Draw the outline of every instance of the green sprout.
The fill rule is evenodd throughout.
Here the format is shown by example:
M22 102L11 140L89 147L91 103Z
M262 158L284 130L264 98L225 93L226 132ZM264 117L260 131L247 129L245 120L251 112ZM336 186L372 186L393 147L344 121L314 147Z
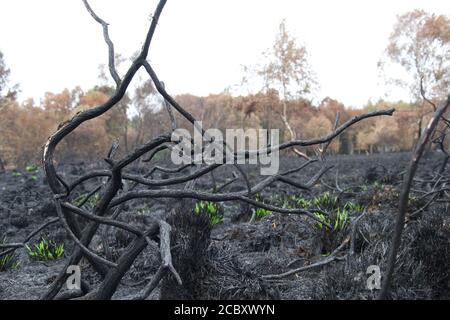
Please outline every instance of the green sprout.
M264 208L257 207L256 209L255 207L255 216L258 218L262 218L271 214L273 212L269 210ZM261 203L266 203L261 195L261 194L257 193L255 196L255 200ZM279 197L275 196L273 199L277 200L275 201L279 201L281 200ZM284 208L287 202L285 201L283 205Z
M322 230L325 224L333 226L332 231L338 231L344 229L348 221L350 213L355 213L360 214L364 212L365 208L363 205L355 203L350 201L346 202L343 207L338 206L338 197L328 192L326 192L315 198L309 202L306 200L303 201L305 209L312 204L319 209L313 213L318 220L316 223L319 229Z
M3 272L9 270L13 270L19 267L20 266L20 262L18 261L17 257L13 252L12 254L8 254L1 257L0 258L0 272ZM0 244L2 244L6 243L6 238L1 241L0 240Z
M88 203L92 209L93 208L96 207L98 203L100 200L100 196L97 192L96 194L90 197L88 201Z
M322 230L323 228L323 223L329 224L330 221L329 220L325 213L319 212L315 212L313 213L315 216L319 221L316 222L319 229Z
M223 218L219 212L219 208L217 204L213 202L209 201L198 201L195 205L194 209L194 213L198 215L202 213L203 213L207 214L210 220L211 225L214 226L222 222Z
M82 194L76 198L72 201L72 204L78 207L79 206L83 203L86 197L86 194Z
M92 208L93 208L97 205L100 200L100 196L97 192L97 194L91 196L87 202L88 205ZM83 203L85 202L87 196L86 194L82 194L76 198L72 201L73 205L77 206L78 207Z
M329 225L333 224L333 231L337 231L342 230L345 226L348 220L349 215L347 209L343 208L337 208L334 212L335 217L334 218L330 217L328 213L318 211L312 212L319 221L316 221L316 224L319 229L322 230L324 226L324 224L328 224Z
M294 197L294 199L297 205L298 205L302 208L306 209L312 206L312 201L301 197Z
M258 218L262 218L271 214L273 212L269 210L264 208L257 208L255 212L255 213Z
M26 166L25 170L29 173L32 173L38 170L38 167L35 165L30 165Z
M338 197L336 195L332 194L329 192L325 192L320 195L316 197L311 201L314 205L323 209L327 208L331 209L336 207L338 201Z
M49 261L56 260L63 256L65 251L64 247L64 243L58 244L51 240L47 240L42 237L42 240L31 247L27 245L26 246L27 253L30 258L42 261Z
M13 175L13 177L21 177L22 175L22 173L18 172L14 172Z
M344 209L338 208L336 214L336 216L334 226L334 230L342 230L344 227L348 219L348 212Z
M0 258L0 272L3 272L9 270L13 270L19 267L20 266L20 262L18 261L16 256L12 254L8 254Z
M365 208L364 206L356 203L351 202L347 202L344 206L344 209L353 212L360 213L364 212Z

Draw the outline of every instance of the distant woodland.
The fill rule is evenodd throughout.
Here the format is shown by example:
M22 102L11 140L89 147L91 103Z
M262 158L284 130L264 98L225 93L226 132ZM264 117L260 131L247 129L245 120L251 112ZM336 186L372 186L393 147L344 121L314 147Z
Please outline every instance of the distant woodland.
M406 151L411 149L433 112L433 105L446 97L450 83L450 22L447 16L430 14L419 10L400 15L389 40L389 44L379 66L391 83L408 88L411 93L410 102L396 101L386 101L370 102L357 108L350 108L330 96L320 101L311 98L320 83L309 66L307 50L288 31L283 20L273 46L264 53L265 63L248 67L242 85L249 81L256 81L261 84L259 89L244 96L237 96L227 91L203 97L187 94L175 96L176 101L203 122L203 128L245 128L280 129L281 140L313 138L324 135L333 129L338 114L339 124L360 113L393 107L397 110L394 116L372 118L352 127L337 138L328 148L328 152L334 154L374 153ZM33 100L17 101L18 86L9 82L10 71L0 51L0 166L13 168L39 163L44 143L60 124L74 116L80 111L102 105L116 89L101 74L99 85L85 91L77 87L58 92L47 92L39 103ZM164 100L160 98L152 83L148 81L138 85L122 99L121 103L102 116L86 123L75 130L62 144L57 151L59 161L93 160L104 156L115 139L120 141L120 152L127 152L170 127L170 121L164 109ZM389 66L393 64L403 67L408 76L406 80L389 77ZM189 124L179 116L180 126L191 128ZM311 154L316 150L304 148L304 153Z

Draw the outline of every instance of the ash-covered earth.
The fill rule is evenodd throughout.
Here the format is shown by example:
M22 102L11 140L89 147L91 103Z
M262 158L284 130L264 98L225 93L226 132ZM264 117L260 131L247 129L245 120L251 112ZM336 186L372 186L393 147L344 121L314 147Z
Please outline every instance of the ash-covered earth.
M324 162L317 162L290 176L297 182L305 183L324 166L333 166L311 190L302 190L277 181L258 195L264 202L290 207L302 201L313 201L326 194L337 199L329 211L345 210L348 215L342 224L329 231L307 216L269 213L254 216L255 208L236 202L219 203L221 222L213 226L210 237L200 237L206 246L202 259L189 259L180 252L178 242L183 236L175 226L172 253L175 266L185 280L183 291L171 278L164 280L148 299L173 298L182 291L185 298L196 299L374 299L379 291L368 288L368 266L376 265L383 275L396 216L398 201L403 175L410 158L410 153L339 156L328 157ZM427 197L422 197L430 187L426 182L443 159L438 153L428 155L422 160L413 189L400 251L390 297L394 299L449 299L450 233L449 207L447 202L437 200L427 206ZM0 241L7 243L20 243L37 227L56 216L56 211L42 169L0 172ZM58 221L38 233L27 243L31 246L42 238L64 244L65 251L61 259L42 261L29 257L26 248L19 248L9 257L15 262L13 267L0 269L0 299L40 299L63 267L75 244ZM113 299L134 299L158 270L160 257L156 246L148 246L125 275ZM118 219L143 229L154 216L175 224L173 214L179 200L167 199L138 199L128 203ZM114 258L118 257L133 237L118 229L110 228L106 240L96 235L89 247L102 256L105 244ZM60 164L58 169L65 181L71 181L95 168L106 168L106 164ZM83 280L93 289L102 280L84 258L80 264ZM97 179L83 184L75 190L71 198L75 202L105 180ZM216 185L221 185L232 177L233 166L224 166L214 174ZM283 157L279 166L285 170L296 167L305 160L292 157ZM206 175L198 180L195 187L200 190L210 190L213 186L211 175ZM331 261L320 266L305 268L327 259L344 241L348 241ZM258 168L245 166L252 183L261 179ZM185 215L192 215L195 201L186 199L181 207ZM242 190L246 187L241 179L225 188L222 192ZM276 276L303 267L299 272L284 276ZM157 173L158 178L164 179L166 175ZM335 217L330 216L330 222L335 223Z

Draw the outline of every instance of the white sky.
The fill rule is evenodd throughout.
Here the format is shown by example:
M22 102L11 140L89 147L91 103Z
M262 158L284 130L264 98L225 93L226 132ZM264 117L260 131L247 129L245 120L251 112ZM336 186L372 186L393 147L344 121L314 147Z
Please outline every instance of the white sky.
M151 63L171 94L190 93L198 95L221 92L228 86L238 84L243 74L241 65L256 64L263 51L272 45L281 19L286 18L288 29L297 39L306 45L321 86L318 99L329 96L338 100L349 106L360 106L370 99L376 100L387 92L381 83L376 64L382 54L395 21L395 16L417 8L440 14L450 14L450 2L442 0L384 0L372 1L350 0L310 0L168 0L155 35L149 57ZM98 64L107 63L107 51L101 28L86 11L81 0L1 0L0 5L0 50L4 53L6 62L12 72L12 80L19 83L22 91L20 98L33 97L38 100L47 91L56 92L79 85L85 90L98 83ZM157 0L91 0L90 4L98 15L110 24L110 34L118 53L130 56L140 48L149 24L149 17L156 5ZM394 99L408 98L404 92L397 91L386 98Z

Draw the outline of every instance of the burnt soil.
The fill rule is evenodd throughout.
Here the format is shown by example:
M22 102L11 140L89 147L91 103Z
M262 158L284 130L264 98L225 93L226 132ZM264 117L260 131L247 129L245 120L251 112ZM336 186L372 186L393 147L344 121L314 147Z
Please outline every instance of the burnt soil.
M310 218L300 215L270 214L250 222L252 209L237 202L220 203L223 221L212 228L209 242L196 278L190 284L189 298L196 299L374 299L379 291L367 289L367 268L371 265L379 266L382 274L385 269L389 246L397 212L398 199L403 175L410 158L408 153L393 154L334 156L310 166L291 176L298 182L307 182L323 166L333 166L311 190L307 191L276 182L259 195L266 202L281 204L294 195L308 200L327 192L338 196L338 207L350 202L364 206L366 212L356 225L353 242L354 253L349 255L349 245L339 254L340 260L278 279L262 279L263 275L278 274L323 260L351 234L350 224L360 213L350 212L346 226L333 231L321 228ZM450 231L449 207L445 201L436 201L424 210L420 210L426 203L419 192L431 187L428 183L414 183L407 219L390 296L393 299L450 299ZM34 172L0 172L0 241L5 238L7 243L20 242L39 225L57 215L41 168ZM62 226L57 222L31 238L30 245L42 238L65 244L64 257L53 261L40 261L29 258L25 249L17 249L13 257L20 265L0 272L0 299L39 299L46 291L69 257L74 245ZM159 252L149 246L136 260L123 279L113 299L134 299L159 267ZM172 222L170 215L176 201L167 199L153 200L140 199L129 202L120 216L121 220L142 228L155 216ZM97 167L105 168L104 164L61 164L58 169L65 181L71 181ZM107 242L114 256L118 256L132 239L129 235L112 227ZM429 154L422 161L416 177L425 180L431 178L442 160L440 154ZM85 260L81 260L82 278L94 289L101 280ZM233 167L222 167L215 175L218 186L230 178ZM297 167L303 160L292 157L283 157L280 166L283 170ZM196 189L211 190L211 175L197 180ZM74 197L88 193L94 186L95 180L77 187ZM97 235L91 243L90 249L102 254L104 245ZM171 296L166 289L156 289L149 299ZM248 167L250 180L255 181L261 179L256 168ZM244 184L238 181L224 189L230 191L242 190ZM187 201L182 204L188 215L192 212L192 201ZM191 266L186 264L180 267L180 274L189 274ZM175 239L173 255L177 254Z

